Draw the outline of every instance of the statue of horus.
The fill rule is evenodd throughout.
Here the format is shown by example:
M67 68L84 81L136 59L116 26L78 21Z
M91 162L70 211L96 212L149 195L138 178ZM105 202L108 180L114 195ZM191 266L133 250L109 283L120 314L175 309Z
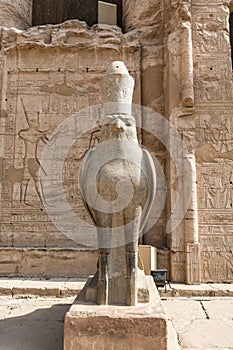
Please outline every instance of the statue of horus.
M138 240L148 217L155 196L155 171L153 161L149 153L140 147L138 143L135 119L132 115L132 98L134 86L134 80L130 75L124 63L119 60L111 64L103 80L102 88L103 104L102 116L100 120L100 131L99 144L87 152L81 166L79 179L81 192L85 205L91 216L97 228L98 246L99 253L98 270L95 276L90 282L86 295L86 301L94 301L101 305L114 304L135 306L138 301L140 272L138 266Z

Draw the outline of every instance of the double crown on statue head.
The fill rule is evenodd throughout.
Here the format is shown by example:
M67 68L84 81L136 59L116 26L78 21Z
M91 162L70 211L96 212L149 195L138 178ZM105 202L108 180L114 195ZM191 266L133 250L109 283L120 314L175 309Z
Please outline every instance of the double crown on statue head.
M132 116L132 102L134 86L135 83L133 78L129 74L128 70L123 61L113 61L110 65L105 76L102 81L102 101L103 105L102 116L113 115L125 115Z

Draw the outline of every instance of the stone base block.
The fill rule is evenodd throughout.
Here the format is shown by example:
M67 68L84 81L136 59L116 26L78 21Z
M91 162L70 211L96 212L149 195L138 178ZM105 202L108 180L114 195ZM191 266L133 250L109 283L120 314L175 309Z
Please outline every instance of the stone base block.
M87 282L82 291L83 295L84 295L82 301L85 302L91 302L97 304L97 300L98 278L99 274L98 269L96 273L93 278L89 278ZM149 290L148 290L146 277L143 270L138 269L138 282L137 297L138 303L145 303L149 302ZM112 288L114 292L113 291L114 298L118 299L119 294L116 293L122 293L122 299L124 299L124 291L123 286L122 286L125 281L126 280L122 279L122 284L118 283L121 287L117 289L117 286L113 287ZM113 305L113 302L108 303Z
M146 276L149 288L150 298L151 302L144 304L139 304L135 307L121 306L101 306L94 304L83 302L83 293L79 295L74 303L66 314L64 328L64 350L120 350L140 350L147 350L155 349L164 350L168 348L167 342L168 336L168 324L166 316L161 304L160 298L151 276Z

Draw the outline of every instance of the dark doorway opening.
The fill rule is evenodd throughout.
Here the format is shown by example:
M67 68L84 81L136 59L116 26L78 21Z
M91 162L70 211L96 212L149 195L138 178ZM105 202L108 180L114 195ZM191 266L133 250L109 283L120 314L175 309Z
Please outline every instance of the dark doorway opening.
M56 24L61 23L67 20L73 19L77 19L81 21L85 21L90 27L98 22L98 0L33 0L33 4L32 25ZM122 28L122 0L101 0L105 3L117 5L117 25Z

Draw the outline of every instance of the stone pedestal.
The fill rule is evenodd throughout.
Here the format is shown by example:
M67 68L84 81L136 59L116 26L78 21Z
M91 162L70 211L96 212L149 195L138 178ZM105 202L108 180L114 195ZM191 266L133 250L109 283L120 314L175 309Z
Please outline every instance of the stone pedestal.
M168 337L166 316L161 304L159 295L153 281L151 276L146 276L149 288L150 298L151 302L144 304L139 304L135 307L121 306L101 306L94 304L83 302L83 293L80 294L65 316L64 335L64 350L82 350L86 349L103 350L128 350L132 349L136 350L143 349L145 350L154 349L164 350L168 348L167 341Z

